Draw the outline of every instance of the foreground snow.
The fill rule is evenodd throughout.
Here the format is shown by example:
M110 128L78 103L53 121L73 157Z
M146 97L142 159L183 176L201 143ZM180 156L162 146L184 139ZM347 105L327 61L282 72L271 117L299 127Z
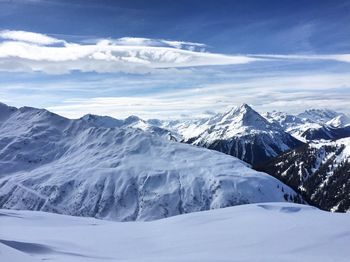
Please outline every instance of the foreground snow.
M38 261L43 260L68 262L75 261L191 261L296 261L349 261L350 253L350 220L349 214L337 214L324 212L312 207L287 203L266 203L245 205L178 216L151 222L115 222L29 211L0 210L0 260L8 262Z

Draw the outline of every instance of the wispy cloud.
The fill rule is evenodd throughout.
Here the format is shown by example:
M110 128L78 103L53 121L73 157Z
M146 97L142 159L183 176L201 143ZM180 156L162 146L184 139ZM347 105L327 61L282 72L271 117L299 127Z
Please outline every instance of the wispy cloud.
M138 38L133 37L125 37L114 40L107 40L116 45L133 46L143 46L164 47L168 47L187 50L194 51L198 48L198 51L204 52L206 47L206 45L202 43L198 43L181 41L173 41L161 39ZM96 42L103 41L103 38Z
M183 90L176 90L141 96L113 96L86 98L66 99L63 103L47 108L57 113L73 118L77 118L89 112L93 109L95 114L108 115L118 118L123 118L133 114L146 118L187 118L208 116L208 111L222 111L244 102L251 104L260 111L278 110L293 113L297 113L307 108L330 108L341 111L349 112L350 106L350 76L343 74L315 74L313 75L283 75L274 77L256 78L228 83L216 84L208 84Z
M66 74L73 71L107 73L125 72L130 73L147 73L162 69L209 66L244 64L266 60L329 60L350 63L350 54L308 55L289 55L267 54L241 55L231 55L205 52L206 45L201 43L156 39L125 37L117 39L107 39L83 40L75 43L38 33L21 31L2 30L0 34L0 71L9 72L42 72L50 74Z
M146 73L156 69L208 66L251 63L262 59L238 55L234 56L221 54L202 52L205 45L198 43L175 41L157 40L142 38L122 38L114 40L108 39L101 39L95 43L89 44L73 43L58 39L42 34L20 31L11 31L8 30L0 32L0 36L3 40L0 44L0 71L6 71L27 72L38 71L55 74L64 74L72 71L108 73L117 72ZM58 43L62 45L53 45ZM199 47L200 51L196 51Z
M272 59L277 59L282 60L280 59L287 60L311 60L309 61L316 60L321 60L336 61L341 62L350 63L350 53L346 54L328 54L318 55L314 54L306 55L296 55L292 54L286 55L270 55L272 54L253 55L253 57L265 58Z
M36 33L24 31L19 31L3 30L1 31L0 32L0 38L7 40L12 40L21 42L25 42L40 45L48 45L60 43L65 43L65 41L54 38L43 34Z

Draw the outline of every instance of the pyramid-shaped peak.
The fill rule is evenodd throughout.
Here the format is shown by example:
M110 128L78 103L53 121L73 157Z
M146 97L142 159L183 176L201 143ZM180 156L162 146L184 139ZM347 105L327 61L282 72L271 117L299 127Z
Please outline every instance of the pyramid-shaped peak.
M234 116L243 116L252 114L255 115L260 115L254 109L247 104L245 103L244 103L240 105L231 109L228 113L229 115Z
M239 109L252 110L253 110L248 104L244 103L243 103L239 106L238 107Z
M247 104L245 103L241 104L242 105L232 107L232 108L223 114L223 115L228 116L236 116L240 114L244 114L251 111L256 112Z
M265 126L269 124L269 122L262 116L247 104L243 102L243 104L233 108L225 113L218 119L221 124L226 124L237 123L235 124L241 123L238 125L243 126Z

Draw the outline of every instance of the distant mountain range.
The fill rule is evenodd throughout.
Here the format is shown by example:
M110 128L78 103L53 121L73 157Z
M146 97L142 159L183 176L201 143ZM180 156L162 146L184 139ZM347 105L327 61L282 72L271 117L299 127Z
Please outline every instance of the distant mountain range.
M306 142L318 140L333 140L343 138L350 136L350 118L348 115L329 110L320 110L312 109L314 110L309 110L297 115L291 115L280 112L269 112L262 115L271 122L279 124L284 130L299 140Z
M113 219L118 221L141 220L151 220L178 214L248 203L275 201L307 202L323 209L342 212L350 210L348 177L349 173L348 140L350 136L350 124L348 115L328 110L309 110L297 115L279 112L259 113L245 103L210 118L189 120L144 120L134 115L122 120L105 116L87 115L75 120L65 118L45 110L27 107L15 108L0 103L0 208L40 210L76 215ZM251 165L256 169L267 173L258 172L252 169Z
M346 114L328 110L313 109L294 115L276 111L260 114L247 105L244 104L225 113L217 115L210 119L193 121L186 130L185 124L177 123L174 130L182 134L185 142L216 150L237 157L250 164L259 171L266 172L293 188L296 192L300 193L307 202L325 210L345 212L350 210L350 186L349 182L350 168L350 158L345 153L349 145L346 139L350 137L350 117ZM314 157L319 150L325 154L318 157ZM169 125L165 125L170 129Z

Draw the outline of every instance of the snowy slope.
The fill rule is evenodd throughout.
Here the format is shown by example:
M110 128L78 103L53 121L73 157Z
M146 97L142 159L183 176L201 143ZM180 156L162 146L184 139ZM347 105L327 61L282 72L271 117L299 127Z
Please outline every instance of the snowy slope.
M12 243L5 240L6 241L4 241L0 239L0 257L1 261L10 262L38 262L41 260L35 258L31 255L25 253L17 249L11 247L5 244L2 244L2 242L7 243Z
M109 261L178 262L183 261L190 262L226 262L230 261L249 262L313 261L322 262L348 262L350 255L350 219L349 214L340 214L324 212L312 207L286 203L265 203L239 206L190 214L149 222L136 222L124 223L98 220L91 218L84 218L72 217L33 211L16 211L0 210L0 261L9 262L45 261L62 262L96 262ZM32 258L23 260L22 257Z
M12 109L2 105L0 128L0 208L39 210L82 216L90 216L121 221L138 220L151 220L195 211L219 208L241 204L271 201L300 201L295 192L271 176L253 170L240 160L220 153L201 148L169 141L145 131L129 127L115 128L107 128L92 124L84 119L70 120L44 110L29 108Z
M223 114L219 114L209 119L194 129L193 136L185 142L216 150L236 157L252 164L260 163L278 155L283 152L301 145L302 143L284 131L280 125L268 121L246 104L242 104L241 106L234 108Z
M323 209L333 211L339 211L343 212L350 211L350 138L346 138L330 142L324 142L310 143L304 146L281 155L261 166L257 166L256 168L271 174L296 190L311 204Z

